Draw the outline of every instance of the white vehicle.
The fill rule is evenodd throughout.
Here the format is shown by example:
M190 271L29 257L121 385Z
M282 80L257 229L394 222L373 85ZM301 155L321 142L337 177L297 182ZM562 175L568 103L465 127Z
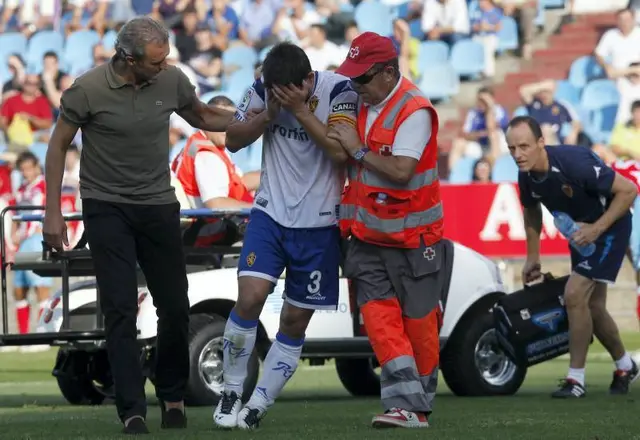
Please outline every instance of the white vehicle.
M459 244L446 241L446 264L439 277L445 313L441 334L441 370L448 387L459 396L509 395L517 392L525 377L527 367L513 364L500 349L494 336L491 308L499 297L506 294L498 268L491 260ZM186 401L189 406L211 405L217 402L222 382L222 339L226 320L237 298L237 274L235 266L239 249L235 248L236 255L226 255L221 264L189 266L189 297L191 306L190 341L191 372ZM379 395L380 384L375 357L360 324L360 315L353 300L348 279L341 278L339 307L337 311L318 311L310 321L302 356L316 366L334 358L340 380L347 390L355 396ZM54 344L60 346L54 372L63 395L71 404L100 404L105 398L113 396L113 386L103 340L66 342L62 339ZM267 301L260 318L256 348L251 360L244 395L249 397L257 382L260 364L277 332L284 284L282 278ZM67 329L78 332L96 329L96 285L92 280L71 285L69 299L70 321ZM157 319L151 297L142 281L139 289L138 338L143 349L141 361L147 377L153 382L153 361ZM48 334L61 331L63 312L59 291L52 300L48 311L42 314L40 324Z

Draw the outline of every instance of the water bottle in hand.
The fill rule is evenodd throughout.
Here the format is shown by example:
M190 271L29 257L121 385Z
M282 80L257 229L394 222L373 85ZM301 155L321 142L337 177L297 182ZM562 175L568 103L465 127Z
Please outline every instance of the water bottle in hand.
M594 243L587 244L582 246L575 243L571 238L574 233L580 229L580 228L570 216L563 212L553 212L555 226L569 242L571 246L579 252L582 256L587 257L595 253L596 247Z

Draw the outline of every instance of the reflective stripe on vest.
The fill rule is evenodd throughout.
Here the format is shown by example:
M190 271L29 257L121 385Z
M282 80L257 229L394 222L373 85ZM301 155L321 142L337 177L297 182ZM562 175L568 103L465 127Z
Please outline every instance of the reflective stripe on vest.
M344 204L340 205L339 212L341 219L355 219L356 222L361 222L365 224L367 228L386 234L392 234L401 232L408 228L413 228L433 223L443 218L443 208L441 202L424 211L407 213L406 217L391 219L383 219L376 216L368 211L363 207L350 204Z

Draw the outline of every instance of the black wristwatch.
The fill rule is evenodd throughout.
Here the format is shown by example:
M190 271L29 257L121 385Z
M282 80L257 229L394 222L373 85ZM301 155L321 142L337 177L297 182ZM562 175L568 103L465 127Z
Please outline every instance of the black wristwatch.
M353 157L356 161L361 162L366 154L366 153L370 151L371 150L367 147L363 147L354 154Z

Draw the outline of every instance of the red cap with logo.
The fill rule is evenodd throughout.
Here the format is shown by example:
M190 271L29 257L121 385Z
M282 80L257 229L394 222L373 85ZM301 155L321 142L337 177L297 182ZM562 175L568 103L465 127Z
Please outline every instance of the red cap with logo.
M399 56L395 45L391 39L372 32L364 32L353 40L346 59L335 72L350 78L355 78L363 75L377 63L387 62Z

